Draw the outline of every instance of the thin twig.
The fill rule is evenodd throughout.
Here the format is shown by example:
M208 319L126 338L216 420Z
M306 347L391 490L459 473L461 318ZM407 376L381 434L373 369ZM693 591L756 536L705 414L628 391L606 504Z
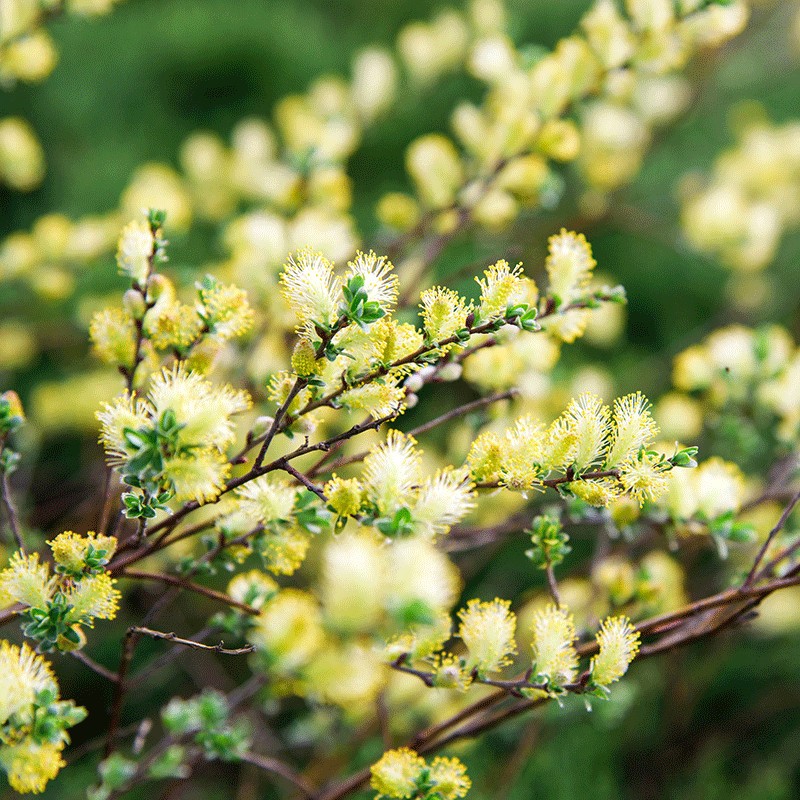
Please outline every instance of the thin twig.
M71 656L105 679L113 683L117 683L118 679L118 675L95 661L80 650L69 651Z
M12 502L10 488L6 471L0 471L0 501L2 503L9 528L16 543L18 549L24 551L24 545L18 520L16 510Z
M563 476L556 478L543 480L536 484L550 488L554 488L560 485L579 481L599 479L609 477L613 477L618 478L620 473L618 469L611 469L607 470L601 470L583 473L579 475L574 475L569 472ZM479 489L493 489L500 488L504 485L499 481L487 481L478 483L474 486Z
M254 645L249 645L239 648L225 648L222 643L215 645L207 645L190 639L186 639L178 636L173 632L163 632L150 629L145 627L133 626L130 630L135 634L147 636L156 639L172 642L174 644L212 652L223 655L243 655L251 653L255 650Z
M287 401L282 405L264 440L264 445L268 445L274 436L284 431L293 420L319 408L332 405L344 392L361 386L388 374L392 369L415 362L448 345L459 343L461 338L454 335L444 339L423 345L410 354L378 368L342 385L321 398L309 402L291 418L286 417ZM247 473L228 482L219 497L269 472L280 469L291 460L311 452L327 451L336 443L370 429L377 429L384 422L397 418L399 409L385 416L353 427L349 430L314 445L305 445L265 466L262 461L267 448L262 447L254 465ZM177 511L148 530L147 535L175 527L183 518L201 506L197 501L190 501ZM551 302L539 313L539 319L587 306L583 300L557 310ZM498 321L494 320L469 328L469 334L475 335L489 332L495 328ZM115 563L113 568L118 570L153 551L146 548L142 553L135 554ZM600 477L617 473L597 473L591 477ZM552 485L563 483L566 479L554 481ZM277 422L279 416L286 419L284 423ZM247 449L258 441L252 440ZM292 390L300 384L296 381ZM545 481L545 486L552 483Z
M175 660L183 654L188 652L186 648L176 645L175 647L151 661L134 674L128 677L128 688L132 689L144 682L151 676ZM221 629L213 626L206 626L191 636L192 640L202 642L213 634L221 633Z
M451 410L428 422L411 429L406 434L410 436L417 436L425 433L443 424L477 410L507 399L511 399L519 394L519 390L515 388L491 395L477 399Z
M392 743L392 735L391 737L389 710L386 698L385 691L381 690L376 697L376 718L380 732L382 741L385 749L391 749Z
M93 752L102 748L106 741L106 735L102 734L80 745L70 748L67 752L67 763L71 765ZM121 728L118 732L118 738L124 738L130 735L138 733L143 721L139 721Z
M798 502L800 502L800 490L794 494L794 495L785 508L780 518L763 543L749 572L742 585L745 589L755 580L758 569L768 549L776 535L782 530Z
M386 422L395 418L397 413L392 413L385 416L363 422L344 432L331 437L319 443L304 445L272 462L253 469L241 477L230 480L220 494L225 494L262 475L281 469L292 460L313 452L326 451L337 442L351 438L371 429L376 429ZM186 516L200 506L196 501L190 501L177 511L148 530L148 536L172 529ZM163 542L161 547L149 546L113 561L110 567L111 574L117 574L130 565L163 548Z
M113 484L114 484L115 473L112 467L107 465L105 468L105 476L103 500L101 508L101 514L98 523L97 531L102 534L106 533L110 520L114 498Z
M117 675L116 684L110 717L109 726L104 753L104 758L110 756L116 749L119 728L124 700L127 689L126 678L137 642L141 637L130 627L125 635Z
M248 604L238 601L224 593L179 577L166 574L127 570L119 574L121 578L127 578L160 582L184 589L218 601L254 616L259 614L259 610Z
M553 565L548 557L545 571L547 579L549 592L557 607L561 607L561 600L557 582L555 577Z
M290 405L300 391L307 385L307 381L299 377L297 377L285 401L277 410L270 427L264 438L261 448L255 459L254 468L260 467L274 438L280 431L281 423Z
M445 413L436 418L407 431L406 436L417 436L425 433L447 422L503 400L512 398L518 394L518 390L513 388L508 390L475 400L460 406ZM308 474L311 478L322 472L329 473L344 466L362 461L370 452L366 450L352 455L342 457L322 468L329 457L328 453L310 468Z
M302 473L296 469L291 464L287 463L281 467L282 469L293 476L296 480L320 498L323 502L327 503L328 499L321 487L315 484L307 477Z
M522 531L530 520L530 513L523 512L512 516L500 523L485 527L454 527L448 535L441 540L440 547L447 552L456 552L471 549L495 542L509 534Z
M18 549L24 552L24 543L22 537L16 510L12 501L10 485L8 479L8 472L0 467L0 503L3 507L10 531L16 543ZM7 446L8 433L0 436L0 457Z
M428 753L460 740L474 737L548 701L549 698L522 700L506 708L492 713L492 708L513 694L514 686L502 686L498 691L472 704L446 720L419 732L408 745L422 755ZM668 646L659 642L643 647L637 659L651 657L665 650L683 646L700 638L712 635L741 619L743 614L747 614L764 597L779 589L800 584L800 575L789 578L778 579L767 585L749 589L735 589L690 605L678 612L653 619L639 625L638 629L643 632L656 623L662 623L668 616L693 615L708 608L723 605L741 605L729 616L724 618L711 628L691 629L679 638L670 637ZM371 772L366 768L317 794L314 800L340 800L365 785ZM579 656L586 657L596 651L596 642L588 642L577 648ZM423 672L419 678L427 683L428 674ZM476 719L471 719L484 712L490 712ZM456 727L463 722L467 723L461 727Z
M267 772L280 776L292 784L302 792L302 797L310 800L316 794L316 789L310 784L300 775L294 771L284 763L276 759L253 753L245 753L240 759Z

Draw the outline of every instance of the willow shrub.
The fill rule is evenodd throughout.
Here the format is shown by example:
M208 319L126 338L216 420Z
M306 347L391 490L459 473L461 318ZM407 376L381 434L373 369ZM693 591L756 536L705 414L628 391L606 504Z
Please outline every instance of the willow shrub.
M584 234L559 226L546 237L547 256L524 267L502 256L459 267L454 281L434 281L439 256L476 231L513 253L534 219L577 208L587 227L614 210L619 190L634 179L658 130L683 115L693 96L691 65L745 30L750 10L745 2L597 0L552 51L511 40L499 0L474 0L465 12L452 10L402 28L394 48L370 47L355 54L350 78L325 77L277 103L273 124L250 118L236 125L229 143L204 131L190 136L180 152L182 172L154 162L138 169L114 210L81 220L50 212L0 244L0 284L68 309L75 300L100 366L65 362L60 382L40 382L24 405L12 387L0 395L0 484L7 564L0 574L1 621L25 643L0 643L0 763L14 791L36 793L67 779L70 733L87 711L60 696L57 672L68 657L108 684L109 716L103 720L97 776L85 786L90 798L107 800L148 782L192 781L202 761L245 763L264 771L285 796L338 800L368 787L379 797L454 800L471 792L462 743L545 704L605 704L635 664L750 620L763 599L800 584L795 507L800 417L800 349L780 326L722 326L676 356L673 388L653 406L640 391L615 396L609 374L559 364L562 351L584 335L597 344L617 339L624 324L625 290L605 277ZM772 262L782 234L798 224L800 127L749 114L736 147L718 158L712 176L684 181L682 216L687 242L735 272L757 274ZM407 144L407 190L385 193L374 209L380 232L367 250L352 218L353 186L346 168L370 126L391 115L404 86L422 92L464 70L486 86L482 103L463 101L452 110L452 136L430 132ZM88 524L81 531L39 530L18 471L35 434L61 428L95 431L105 456L105 479L79 515ZM115 3L11 1L3 8L0 65L5 82L44 80L58 58L45 24L56 14L107 14ZM45 159L28 123L15 117L0 122L0 179L21 192L41 181ZM131 705L177 657L218 662L201 675L199 694L180 693L134 720ZM500 543L512 549L528 584L508 597L474 596L468 571L479 553L487 570ZM171 241L197 224L217 229L226 256L197 270L170 269ZM0 370L35 360L39 320L0 322ZM130 600L137 584L153 588L145 615ZM110 293L111 253L123 285ZM725 459L713 442L728 435ZM708 454L692 444L706 435Z

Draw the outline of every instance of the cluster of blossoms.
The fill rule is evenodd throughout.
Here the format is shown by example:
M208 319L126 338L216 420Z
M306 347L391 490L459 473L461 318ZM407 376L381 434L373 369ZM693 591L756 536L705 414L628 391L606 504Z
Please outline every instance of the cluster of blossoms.
M576 33L559 41L552 51L531 53L527 47L516 47L502 26L500 12L489 16L486 2L473 4L477 19L494 17L464 54L468 72L490 87L482 106L462 102L452 113L452 127L464 154L445 135L424 135L409 146L405 162L416 194L391 193L380 200L377 216L390 227L410 229L429 217L434 228L445 233L462 224L465 212L471 220L489 229L506 228L525 207L551 206L557 202L564 186L557 164L577 160L579 174L589 188L586 201L589 208L603 207L603 194L630 181L638 171L654 127L681 112L690 93L684 81L674 75L698 50L720 44L743 29L749 14L742 1L717 5L700 1L675 4L666 0L634 0L624 3L624 14L612 0L597 0L585 14Z
M235 439L232 416L250 404L246 394L211 382L192 369L191 353L172 348L178 362L151 377L146 397L127 392L102 408L102 443L131 490L123 495L127 516L145 522L172 500L211 504L224 492L206 560L233 568L255 551L274 575L293 574L305 559L315 536L352 527L325 546L318 595L298 588L282 589L263 572L253 571L234 577L228 592L237 602L250 604L258 615L230 623L256 646L255 663L282 679L288 689L359 713L386 684L385 668L374 646L382 640L393 663L401 668L409 658L427 658L436 668L435 685L465 686L507 665L514 651L515 622L507 603L470 603L461 615L459 634L468 652L463 657L441 651L451 636L451 615L460 582L452 563L432 544L477 507L478 489L502 486L523 491L550 485L602 507L625 494L641 502L663 493L673 466L691 466L691 451L679 451L669 459L651 449L657 428L640 393L616 400L613 411L592 395L580 396L549 428L524 416L502 435L490 429L477 438L463 467L448 466L426 475L415 438L395 430L363 457L362 470L351 478L334 475L321 487L280 477L283 461L262 467L264 453L278 433L308 438L327 421L321 414L326 407L366 411L377 422L397 416L426 382L459 363L460 355L495 345L492 335L508 328L532 331L563 317L567 323L555 335L569 341L582 331L589 308L615 296L613 290L592 291L587 285L595 263L584 237L564 231L551 239L546 267L551 285L544 299L520 268L499 260L478 281L480 296L472 302L446 287L434 287L422 292L420 327L394 320L398 283L390 261L373 253L359 253L341 276L323 255L306 249L291 257L281 278L284 300L294 316L297 336L289 370L273 375L269 394L278 411L256 423L242 453L263 445L251 471L231 485L227 449ZM124 230L118 253L119 268L132 280L126 307L146 307L133 331L132 360L115 362L132 383L137 364L143 362L142 342L152 341L162 312L150 293L154 264L163 256L158 219L151 212L149 225L133 223ZM581 693L613 681L607 646L582 680ZM219 285L208 279L195 312L213 335L215 324L204 293ZM110 341L107 312L101 312L94 326L96 348ZM613 628L619 636L633 637L632 628Z
M11 88L17 83L37 83L48 77L57 64L58 56L54 42L44 26L47 19L63 12L79 15L94 16L107 13L119 0L5 0L0 8L0 88ZM40 184L45 172L44 156L41 146L32 129L23 119L16 117L0 118L0 182L20 191L30 191Z
M459 105L452 120L458 144L439 134L418 138L406 152L413 193L390 193L378 203L379 220L394 233L401 275L421 283L423 242L439 245L472 222L494 230L508 226L525 208L554 206L564 184L556 164L574 162L583 184L583 209L596 213L637 171L654 127L682 108L688 88L674 73L697 51L735 35L748 17L743 1L596 0L577 32L546 53L515 47L506 34L503 7L494 0L474 0L465 14L444 10L429 23L408 25L398 36L397 54L373 47L357 55L350 82L327 77L277 105L274 126L250 119L235 127L230 144L205 132L191 136L181 151L182 175L163 165L148 164L133 177L116 212L75 223L53 214L0 245L0 280L24 277L44 296L63 299L72 293L73 268L108 254L124 222L115 257L127 285L120 306L83 309L96 356L115 369L112 399L97 412L108 462L125 484L114 532L138 521L119 549L105 525L86 535L64 532L48 542L54 565L24 549L5 481L18 457L8 443L25 418L15 393L0 394L0 498L19 547L0 574L0 604L42 651L82 649L95 619L114 619L121 598L110 575L163 582L231 606L213 622L249 644L234 651L142 627L129 629L119 671L113 725L94 798L103 800L147 778L186 778L195 759L252 759L249 729L232 716L233 704L216 691L166 704L161 716L167 737L150 758L114 753L132 648L140 635L228 655L248 653L269 716L289 695L305 699L310 714L290 736L324 735L379 719L388 741L448 712L461 713L470 687L522 702L576 695L605 698L638 655L646 615L674 612L687 602L682 568L660 548L662 538L711 534L721 550L769 531L739 520L749 489L740 468L715 456L697 465L697 448L661 444L656 417L676 440L694 441L702 419L755 408L768 411L785 446L796 442L800 418L797 347L783 330L724 329L677 357L674 392L653 410L639 391L604 403L613 393L577 391L531 411L562 346L589 331L597 312L625 299L622 290L601 285L586 237L564 229L548 240L545 293L517 266L498 259L479 276L473 298L439 284L421 291L418 320L404 315L416 284L402 286L389 257L357 250L346 164L365 129L391 105L401 66L421 87L462 66L490 87L483 106ZM42 657L2 642L0 660L0 764L18 792L39 791L61 768L66 732L84 712L58 700L58 686ZM554 503L532 520L528 557L550 586L513 612L511 600L471 598L457 611L463 578L447 551L463 543L471 514L482 524L502 516L512 534L525 528L508 514L552 488ZM464 765L456 758L425 759L408 747L387 750L364 778L383 799L458 800L471 789ZM494 410L454 424L447 458L420 448L415 434L379 428L415 406L429 385L463 379L481 391L498 390L419 427L422 432L477 408ZM162 275L168 231L185 232L195 218L225 224L226 259L217 272L188 288ZM603 526L588 577L554 578L571 549L565 522ZM235 572L224 593L191 581L220 569ZM753 171L765 146L763 132L742 146ZM147 558L180 575L130 572L129 566ZM794 188L783 183L767 203L789 204ZM73 2L66 7L107 10L112 0ZM238 428L235 418L254 407L262 414ZM620 547L631 539L642 547L633 560ZM136 216L154 200L169 211ZM106 508L112 508L117 488L110 480ZM237 352L235 340L247 336L247 354ZM755 178L740 189L766 189Z
M681 436L695 436L699 431L699 419L705 419L713 426L741 438L758 425L775 431L780 440L791 448L800 435L800 393L796 390L800 382L800 351L788 331L779 326L766 326L754 329L733 325L716 330L700 343L689 347L676 356L673 369L673 384L682 393L665 398L664 412L672 414L676 428L684 424L687 429Z
M753 529L748 524L736 522L736 518L743 505L746 487L744 476L737 465L717 457L711 457L690 474L680 471L674 475L662 504L673 524L675 533L680 536L709 533L714 537L722 553L727 552L726 541L753 541Z
M67 651L82 648L86 641L83 626L93 627L94 619L114 619L118 610L120 594L105 568L116 550L117 542L116 538L89 532L86 536L67 531L59 535L49 542L55 564L55 572L51 575L50 564L40 561L38 553L26 554L19 550L12 555L8 565L0 574L0 606L5 608L14 603L23 605L23 633L36 641L40 651L58 650Z
M40 793L65 764L61 754L69 739L67 729L82 721L86 715L86 710L70 701L59 701L59 686L48 662L24 644L20 648L2 639L0 643L0 766L6 773L11 787L18 793Z
M677 450L673 456L667 457L652 448L658 429L651 415L648 402L639 392L616 400L612 410L597 396L585 394L573 401L563 414L548 426L528 416L519 419L501 434L493 430L484 431L473 443L468 458L473 478L481 484L498 485L524 491L545 487L550 481L593 506L606 506L622 494L628 494L640 503L656 500L666 492L669 484L668 474L674 466L692 466L691 449Z
M496 332L476 338L477 346L471 347L459 362L463 367L463 378L480 392L513 390L523 410L537 415L548 416L555 410L552 405L560 400L551 374L559 359L562 343L569 343L586 334L594 344L608 341L619 334L623 320L625 295L622 286L609 286L593 273L596 264L589 244L583 235L564 229L548 238L548 253L544 263L549 285L541 297L538 288L532 280L519 290L530 305L538 304L540 311L537 321L544 335L533 337L520 336L518 327L506 325ZM446 379L441 372L438 377Z
M446 652L441 648L450 634L447 630L443 639L416 637L413 641L407 636L395 642L389 651L392 656L399 651L392 662L394 668L414 674L431 687L465 690L474 682L498 686L530 698L553 697L569 692L607 697L610 686L624 675L639 649L639 634L627 618L622 616L606 617L596 635L597 652L584 672L579 674L580 651L576 648L577 636L574 618L567 608L551 603L534 611L529 618L530 660L519 659L518 664L523 670L522 677L507 682L492 677L512 664L517 653L517 615L510 610L510 602L498 599L488 602L472 599L458 614L460 622L456 635L464 645L464 654Z
M352 257L360 243L352 215L352 185L345 166L368 127L391 108L402 73L423 88L462 67L490 85L483 106L460 105L452 120L463 154L445 136L425 136L410 145L407 161L416 196L394 192L381 199L376 210L388 233L429 226L446 236L462 219L495 228L505 226L527 207L552 206L561 194L560 162L579 160L582 181L605 191L633 177L654 124L679 111L688 93L682 79L670 74L701 48L719 44L739 31L747 17L743 3L682 2L677 12L666 1L626 3L624 15L608 0L596 3L581 22L581 30L532 62L530 47L510 41L504 4L498 0L474 0L465 11L444 10L428 23L411 23L398 33L396 49L370 46L356 54L350 78L323 76L303 94L290 95L277 104L272 124L259 119L242 119L226 142L213 133L198 132L187 139L180 151L181 172L163 163L148 163L134 173L115 210L73 221L60 214L46 214L28 231L14 233L0 244L0 281L24 281L45 299L64 301L74 293L77 273L101 261L115 246L117 228L147 206L166 208L171 232L184 232L197 220L225 225L222 238L229 254L214 270L222 280L240 285L251 294L272 324L251 352L248 368L254 380L260 381L280 363L285 345L277 321L290 323L276 298L277 275L287 252L308 245L336 262ZM44 166L41 150L24 122L12 119L0 124L0 158L24 185L39 181ZM91 410L78 405L65 410L55 400L61 388L44 384L38 388L33 404L42 423L55 427L91 427ZM0 324L3 340L13 336L16 345L0 352L0 365L16 369L31 363L39 345L30 330L10 319ZM38 37L40 4L9 0L10 30L22 33L34 24ZM72 378L68 388L75 396L110 393L102 372ZM48 4L85 14L108 11L112 0ZM410 274L423 268L418 254L403 247L403 266Z
M232 416L250 407L250 399L246 392L212 384L196 372L188 371L182 363L170 369L164 369L151 380L149 392L144 399L128 393L105 405L98 415L101 425L101 440L113 464L119 469L127 484L140 491L126 495L126 503L142 511L134 516L155 516L145 513L155 500L159 506L172 497L182 500L193 499L200 504L217 498L231 469L224 450L234 441L235 429Z
M30 125L21 117L6 117L0 120L0 181L17 190L26 191L34 189L43 180L45 169L44 152Z
M202 376L209 371L225 342L248 331L254 317L245 293L235 286L222 284L210 275L197 285L197 301L193 306L179 301L173 284L154 269L166 259L161 229L165 216L160 212L150 212L147 222L132 221L123 231L116 254L120 272L129 278L132 286L123 296L123 308L102 310L93 317L90 331L95 350L101 358L117 367L127 380L127 392L104 405L98 415L101 425L101 440L111 462L135 491L124 494L128 518L152 518L169 499L193 500L199 504L216 499L224 487L231 466L224 452L235 439L233 416L251 408L250 394L226 385L216 385ZM150 377L148 394L141 398L132 390L148 373ZM156 371L164 358L172 358L172 366Z
M342 479L335 477L326 485L331 508L338 514L359 515L362 523L372 526L388 537L411 535L418 535L431 538L448 532L451 526L464 518L475 505L475 492L467 470L446 468L424 478L421 469L421 456L414 439L396 431L390 431L384 443L370 453L365 460L361 478Z
M258 553L266 569L277 575L292 575L305 560L314 535L329 529L331 515L313 494L287 480L270 474L259 477L235 489L222 505L223 512L215 523L219 535L227 542L242 542L228 547L228 552L235 561L241 562L252 552Z
M254 665L272 676L286 691L341 708L350 719L365 719L372 711L377 695L386 689L389 679L380 652L386 641L408 634L444 640L450 635L450 613L461 587L458 571L449 558L425 538L411 537L393 541L390 547L375 530L347 531L336 537L325 537L316 581L311 591L279 587L270 576L255 569L235 575L228 587L228 595L257 609L259 615L228 620L235 630L244 625L244 635L255 647Z
M548 294L541 298L535 283L524 274L520 265L512 267L504 260L494 263L478 281L480 297L471 302L450 288L435 286L421 293L422 329L392 318L398 284L391 263L373 253L359 253L343 277L337 277L333 265L319 254L304 250L290 262L281 279L284 297L296 316L300 338L292 357L293 373L279 373L272 378L271 395L278 404L286 400L298 376L304 386L292 396L287 412L291 415L335 400L336 405L369 412L374 418L400 414L409 398L430 380L453 380L460 377L464 360L513 339L516 332L544 329L554 338L570 342L582 333L593 311L605 301L624 301L622 289L589 286L595 262L583 236L564 230L550 239L546 266L550 282ZM444 355L449 360L436 366Z
M556 335L571 339L581 331L591 308L620 295L615 289L592 290L587 285L594 261L584 237L564 231L551 239L547 265L551 290L541 301L534 282L503 260L491 266L479 281L480 297L471 302L449 289L436 286L421 293L421 329L393 318L398 282L390 261L373 253L359 253L341 277L325 257L306 249L290 259L281 278L284 300L294 316L298 338L291 357L291 370L273 373L267 394L278 407L277 417L262 417L248 436L248 449L278 433L311 435L322 421L324 407L366 411L378 421L399 415L427 381L458 378L462 356L488 348L499 331L539 330L538 311L550 327L561 318L568 322ZM236 440L232 416L250 408L249 394L201 377L213 367L227 341L247 331L254 315L242 290L209 277L198 285L195 306L179 301L173 284L156 270L165 260L164 213L151 211L146 221L129 223L120 237L117 256L120 271L131 281L120 308L96 312L90 327L96 353L126 376L129 391L104 405L98 415L102 425L101 440L111 461L132 489L123 496L128 518L151 518L171 500L214 501L226 489L232 466L225 451ZM272 475L252 476L228 496L216 526L226 539L251 538L236 556L243 559L254 545L271 571L290 575L304 559L312 534L326 527L332 512L340 522L351 516L389 536L423 533L435 537L463 518L475 504L468 468L440 470L423 483L416 479L419 459L413 441L396 432L366 460L362 480L332 478L320 494L327 508L317 498ZM150 382L145 397L129 389ZM172 365L157 371L162 359L173 359ZM568 443L562 460L569 461Z
M197 373L209 371L225 342L243 335L252 327L254 315L244 291L233 285L226 285L209 275L196 284L196 300L194 305L181 302L173 282L154 270L157 264L166 260L165 243L161 230L165 215L152 214L148 221L132 221L124 228L118 244L117 259L120 272L131 280L132 287L123 297L123 307L99 311L93 316L89 330L96 354L104 361L118 368L128 379L131 386L135 384L135 372L140 363L145 367L159 364L162 356L171 354Z
M129 392L103 405L101 439L113 464L136 491L124 495L130 517L150 517L171 498L209 502L223 490L231 468L224 453L236 436L231 417L250 406L248 394L201 378L226 340L245 332L253 316L242 291L209 278L197 286L199 300L194 307L177 301L173 285L154 269L165 258L161 227L163 216L152 211L148 222L128 224L117 248L120 270L132 281L121 308L97 312L90 328L97 353L118 368L133 387L166 356L176 359L174 365L153 375L146 398ZM422 293L422 330L392 318L398 284L391 263L373 253L357 255L341 278L324 256L303 250L289 262L281 278L284 298L295 315L299 337L291 358L292 370L273 374L268 394L279 408L278 417L264 420L268 430L250 444L278 432L311 434L318 425L320 410L325 406L367 411L374 419L394 417L404 410L409 396L431 378L447 370L447 363L477 335L488 335L505 327L537 331L538 292L520 269L500 260L479 280L480 298L472 303L447 288L435 287ZM340 516L362 515L388 533L414 529L407 509L397 499L414 485L415 454L399 435L366 462L365 493L356 482L331 481L331 509ZM241 533L256 526L273 535L267 546L284 572L292 571L305 547L296 529L285 525L295 506L296 492L268 475L241 487L221 528ZM564 232L551 241L550 278L560 294L545 301L552 316L574 314L573 308L599 302L584 286L594 263L584 239ZM470 487L465 470L444 470L416 489L415 524L436 535L470 511ZM390 486L379 487L377 476L389 467L387 459L406 472Z
M797 228L800 221L797 210L800 193L800 125L795 121L776 126L760 115L752 118L737 131L737 144L717 157L710 176L685 176L683 188L682 223L686 237L695 248L710 255L729 268L747 272L762 270L773 261L783 235Z
M389 798L424 800L455 800L466 797L471 785L464 766L457 758L436 757L429 764L414 751L408 748L400 748L386 751L381 759L371 767L371 787L378 792L376 799Z
M458 571L446 556L426 539L415 536L393 541L389 547L374 531L350 532L327 541L323 550L320 574L314 591L281 588L268 576L254 569L236 576L228 586L229 596L258 610L258 616L240 617L232 629L243 624L246 638L256 646L255 666L269 673L287 691L338 706L356 720L368 715L379 692L395 697L400 688L385 672L385 660L402 672L417 662L431 671L415 671L429 686L463 691L474 682L488 682L491 675L509 666L516 651L516 620L508 601L471 601L459 613L460 623L456 635L463 642L464 652L447 652L442 649L452 636L451 614L461 586ZM578 654L574 653L574 670L560 680L548 671L542 654L536 657L538 679L529 676L516 687L538 697L544 689L553 694L569 691L598 693L621 676L636 653L637 634L627 621L608 618L599 635L600 653L578 681ZM650 608L655 594L675 576L653 558L649 588L638 586L639 596L649 590ZM570 641L564 640L565 652L572 653L576 637L573 623ZM554 636L553 630L540 628L541 637ZM675 607L667 600L659 608ZM537 627L529 620L529 631Z

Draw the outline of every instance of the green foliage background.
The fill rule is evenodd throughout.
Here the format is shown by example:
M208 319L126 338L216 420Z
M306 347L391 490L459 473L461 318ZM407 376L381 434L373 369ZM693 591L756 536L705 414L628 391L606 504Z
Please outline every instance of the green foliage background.
M0 97L4 112L29 118L45 145L49 173L42 187L29 195L0 190L0 236L28 226L46 210L78 215L111 209L136 166L150 159L176 164L180 142L192 131L208 128L226 137L236 120L248 115L268 117L275 99L303 88L321 72L345 72L354 49L369 42L391 43L404 22L429 17L441 4L418 0L395 3L357 0L129 0L107 18L92 20L60 19L49 25L61 55L56 72L40 86L20 86ZM474 800L661 798L777 800L800 797L800 635L765 642L738 632L636 667L611 700L588 715L578 699L512 723L485 738L480 746L460 753L475 781ZM723 289L729 272L688 250L679 236L675 179L688 170L709 168L716 154L733 142L726 122L732 105L757 98L777 123L795 117L800 107L800 70L784 44L792 4L787 2L757 20L756 29L730 45L717 62L696 66L704 89L692 111L657 140L637 181L618 198L615 208L637 208L636 218L621 213L586 230L601 269L626 286L630 302L626 339L608 353L580 344L564 353L568 363L601 361L617 376L620 392L638 388L655 397L668 387L670 357L715 327L733 320ZM449 112L457 98L480 95L478 84L463 76L446 78L424 99L412 90L403 92L392 116L371 130L350 166L356 193L355 213L368 244L376 244L371 209L383 191L404 186L402 155L407 142L425 131L446 130ZM77 330L62 330L62 313L20 290L2 290L0 313L23 320L33 313L53 315L53 341L34 368L14 378L24 396L36 380L59 373L59 361L83 353ZM39 459L38 476L57 485L48 493L80 496L98 476L87 467L98 456L93 443L63 437L46 442ZM779 321L800 335L800 234L786 238L770 271L774 298L743 322ZM584 0L516 0L510 4L516 38L548 45L571 30L589 3ZM75 731L78 746L101 732L110 690L72 660L62 657L58 666L65 695L90 708L90 720ZM497 591L505 595L530 582L531 571L520 566L519 541L499 553L490 575L465 559L469 596ZM561 207L552 219L528 218L519 226L520 259L539 265L546 235L573 217L575 209ZM215 765L184 795L179 788L169 795L218 797L278 797L272 788L248 795L246 778L235 794L234 775ZM197 668L152 685L147 699L130 698L130 715L152 713L174 692L188 693L206 663L197 658ZM172 268L202 263L219 251L213 229L198 229L173 243ZM91 781L96 762L88 756L63 773L45 797L76 798ZM490 239L477 235L442 258L440 272L496 252ZM95 631L96 658L113 666L123 623ZM142 645L143 656L159 649L149 642ZM200 621L206 608L199 604L192 611Z

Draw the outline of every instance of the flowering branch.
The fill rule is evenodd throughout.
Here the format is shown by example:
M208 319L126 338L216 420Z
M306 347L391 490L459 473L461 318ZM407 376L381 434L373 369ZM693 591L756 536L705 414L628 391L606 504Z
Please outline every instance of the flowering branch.
M414 736L408 745L418 753L425 754L439 750L459 740L473 738L515 717L547 702L548 698L525 699L497 713L486 713L508 696L517 696L521 688L538 689L542 686L529 684L524 677L510 681L477 680L497 687L501 691L481 699L444 721L428 728ZM755 603L772 593L786 587L800 585L800 575L789 579L778 579L770 584L756 589L736 589L696 602L673 614L662 616L639 624L637 628L642 634L659 627L666 621L683 620L708 609L737 604L743 600L752 598ZM369 781L370 769L362 769L348 778L315 794L315 800L340 800L364 786ZM698 639L712 635L726 624L727 620L712 627L683 634L679 639L673 639L666 648L657 644L642 648L638 658L651 657L668 649L678 648ZM402 658L391 667L417 676L427 685L432 685L432 674L404 667ZM590 642L576 648L580 656L588 656L596 651L596 642ZM579 683L573 689L582 690ZM479 718L469 723L473 717ZM447 735L452 728L457 729Z

